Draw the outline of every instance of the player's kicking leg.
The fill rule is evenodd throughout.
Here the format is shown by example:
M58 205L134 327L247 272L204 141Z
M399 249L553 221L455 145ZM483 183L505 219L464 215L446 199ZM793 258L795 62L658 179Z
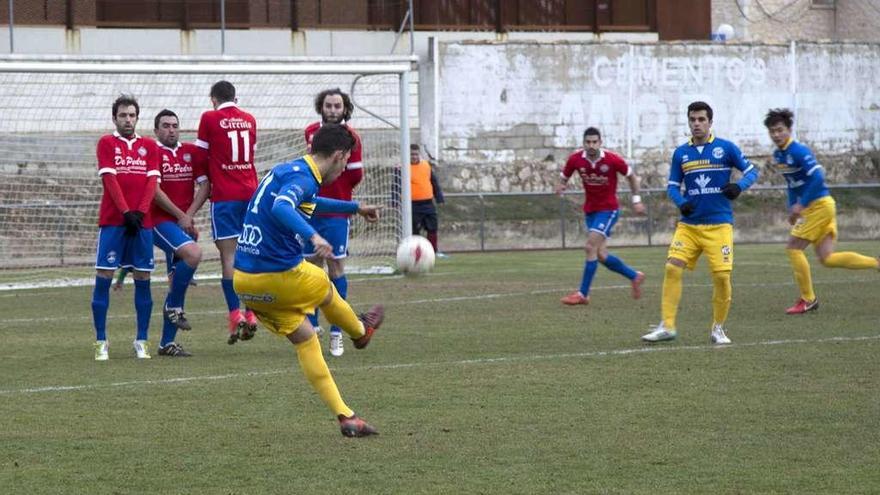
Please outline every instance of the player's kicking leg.
M361 437L378 434L376 429L358 416L354 412L343 400L336 384L324 359L318 339L309 320L305 318L296 331L287 335L288 340L294 345L304 375L324 402L338 419L341 433L347 437Z

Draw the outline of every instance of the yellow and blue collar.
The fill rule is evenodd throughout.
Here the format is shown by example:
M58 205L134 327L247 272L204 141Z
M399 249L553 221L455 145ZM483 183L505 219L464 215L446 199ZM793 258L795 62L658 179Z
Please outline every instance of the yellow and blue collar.
M709 136L705 144L709 144L713 143L714 139L715 139L714 134L710 132ZM689 145L694 146L693 137L689 138L688 143Z
M304 161L305 160L319 185L322 184L322 178L321 173L311 154L307 154L303 156Z

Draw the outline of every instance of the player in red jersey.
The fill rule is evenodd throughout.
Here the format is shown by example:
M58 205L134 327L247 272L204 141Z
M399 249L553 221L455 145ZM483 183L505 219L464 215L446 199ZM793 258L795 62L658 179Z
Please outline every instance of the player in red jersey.
M320 188L318 196L347 201L351 201L354 190L363 178L362 145L360 138L348 123L353 111L353 105L349 96L338 88L324 90L317 95L314 102L315 110L321 117L321 121L310 124L305 130L305 139L310 150L313 137L324 123L343 124L350 130L356 141L343 173L333 182ZM347 280L344 269L344 260L348 254L350 215L334 213L318 214L311 216L310 224L333 248L332 258L327 259L317 256L314 247L309 241L305 244L303 252L310 262L322 266L326 263L329 277L343 299L347 297ZM344 352L342 330L334 325L330 327L330 354L339 358ZM313 326L320 332L317 312L309 318Z
M208 176L211 186L211 210L213 238L220 253L222 268L221 284L229 312L229 344L234 344L243 333L251 336L256 329L257 320L253 312L247 310L243 316L240 310L240 301L233 288L233 265L238 238L241 233L247 206L257 187L257 176L254 164L254 151L257 138L257 127L254 117L237 106L235 88L230 82L220 80L212 86L210 96L214 110L205 112L201 117L196 145L208 152Z
M96 332L95 359L101 361L109 359L106 325L110 289L114 271L120 266L133 269L135 284L134 302L136 311L137 335L133 345L138 358L149 359L147 340L152 301L150 289L150 274L154 267L152 233L153 224L150 209L160 174L158 167L159 153L155 140L136 135L135 129L139 115L139 103L131 95L120 95L112 104L112 119L117 130L112 134L104 135L97 143L97 159L98 173L102 180L103 192L99 213L99 229L96 262L96 277L92 300L93 321Z
M620 156L602 148L601 133L594 127L589 127L583 134L583 148L570 155L562 172L560 181L556 187L556 193L561 194L565 189L569 178L576 172L580 177L585 193L585 201L583 207L587 231L586 258L580 289L561 299L561 303L568 305L589 304L589 290L599 262L630 280L633 298L638 299L641 295L641 285L645 278L643 273L632 269L621 260L608 252L607 241L618 218L619 208L617 197L617 174L624 175L629 183L632 194L633 210L642 215L645 211L639 193L639 178Z
M185 316L183 308L186 292L202 257L202 250L196 242L198 233L192 219L207 199L210 191L207 181L206 152L192 143L179 143L179 118L172 110L164 109L154 117L154 132L159 142L161 182L154 199L152 210L154 225L153 232L155 245L164 251L168 261L170 278L169 291L163 307L164 325L158 353L162 356L187 357L191 354L175 341L177 330L190 330L191 326ZM196 183L201 186L196 190Z

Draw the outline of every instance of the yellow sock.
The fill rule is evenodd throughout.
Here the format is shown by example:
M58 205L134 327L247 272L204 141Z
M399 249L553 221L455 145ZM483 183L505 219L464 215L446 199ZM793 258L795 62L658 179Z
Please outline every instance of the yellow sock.
M816 297L813 288L811 277L811 272L809 263L803 251L799 249L787 249L787 251L793 271L795 280L798 285L802 299L808 301L814 301Z
M353 340L361 337L366 333L362 323L354 312L349 304L340 296L335 287L331 285L332 295L331 301L320 307L328 321L332 324L338 326L349 335Z
M340 395L339 391L323 357L320 344L316 335L312 335L310 339L295 345L296 350L303 373L320 397L336 416L341 414L348 418L355 413L345 404Z
M725 322L729 312L732 297L731 276L731 271L721 271L712 273L713 283L713 314L714 324L721 325Z
M662 290L661 314L663 321L664 327L670 330L675 330L676 319L678 306L681 298L682 288L682 280L683 268L667 262L665 269L665 273Z
M879 259L866 256L853 252L837 252L830 255L823 260L823 264L828 267L854 269L874 269L878 268Z

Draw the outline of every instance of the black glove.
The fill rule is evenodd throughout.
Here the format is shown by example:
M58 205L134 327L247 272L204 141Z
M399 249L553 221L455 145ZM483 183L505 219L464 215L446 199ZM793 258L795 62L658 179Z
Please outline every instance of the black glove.
M122 214L123 215L125 230L125 235L131 237L136 235L142 227L143 221L144 213L137 210L130 210Z
M721 191L724 196L730 200L734 200L742 193L742 188L738 184L734 183L728 183L723 187Z
M686 217L690 216L694 211L695 210L695 206L690 202L684 202L679 208L682 215Z

